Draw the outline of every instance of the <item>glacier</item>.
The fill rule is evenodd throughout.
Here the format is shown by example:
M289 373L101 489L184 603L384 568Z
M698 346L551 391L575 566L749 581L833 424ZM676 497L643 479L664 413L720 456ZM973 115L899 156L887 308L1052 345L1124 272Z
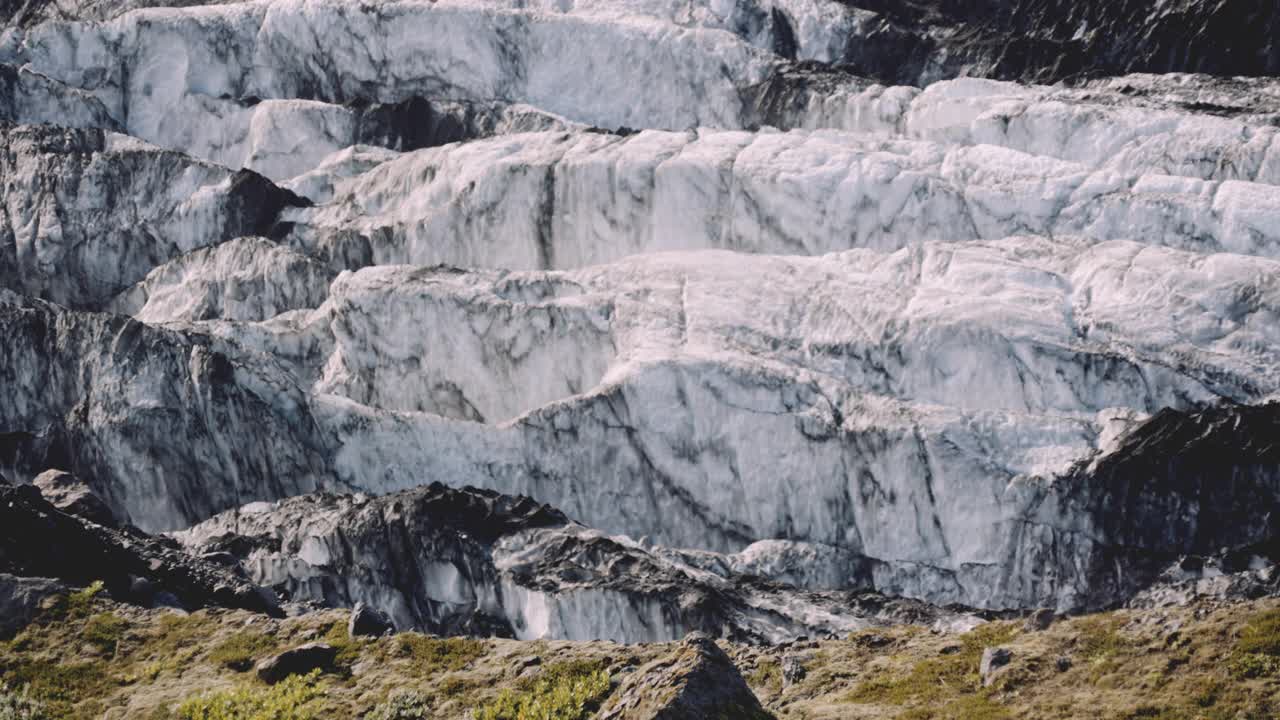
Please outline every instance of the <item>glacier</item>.
M35 1L0 10L0 420L0 473L25 483L51 467L75 472L121 517L148 532L170 532L193 551L232 552L252 579L300 602L380 607L401 625L438 632L636 642L674 639L694 630L765 643L844 632L912 614L949 623L947 603L988 611L1094 609L1176 595L1185 556L1272 563L1280 469L1273 439L1280 397L1280 95L1274 9L1249 0L1256 21L1242 28L1207 3L1134 14L1104 2L1039 13L1025 0L892 6L858 0L591 0L171 3L149 0ZM467 507L538 512L542 520L481 537L438 507Z

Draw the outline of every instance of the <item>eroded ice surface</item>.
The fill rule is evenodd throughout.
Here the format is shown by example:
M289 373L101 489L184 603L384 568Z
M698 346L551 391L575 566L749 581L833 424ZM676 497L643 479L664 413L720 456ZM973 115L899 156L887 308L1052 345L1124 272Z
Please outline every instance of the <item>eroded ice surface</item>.
M984 18L958 5L888 8L822 0L580 0L569 2L279 0L209 5L148 0L80 0L0 8L0 375L0 464L19 482L55 465L83 476L115 510L148 530L200 526L199 544L235 525L271 542L244 555L256 577L310 601L371 603L424 628L534 636L662 640L696 628L766 640L849 630L879 611L844 612L849 596L805 594L873 591L994 608L1089 608L1127 600L1185 554L1245 552L1275 539L1275 411L1280 382L1280 82L1262 76L1275 69L1273 12L1221 38L1222 9L1199 3L1191 14L1126 12L1114 3L1078 3L1069 22L1015 0L992 4ZM315 491L418 492L434 481L531 496L566 513L555 526L519 527L475 546L448 534L449 520L427 513L391 558L377 529L407 526L393 500ZM607 572L625 561L647 569L620 579ZM413 566L422 583L397 582L396 568Z

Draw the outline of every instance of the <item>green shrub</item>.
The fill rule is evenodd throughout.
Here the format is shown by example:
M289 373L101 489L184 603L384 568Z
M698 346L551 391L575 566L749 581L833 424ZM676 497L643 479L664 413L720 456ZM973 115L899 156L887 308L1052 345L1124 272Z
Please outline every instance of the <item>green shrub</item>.
M19 691L15 691L0 685L0 720L49 720L50 716L46 712L44 705L32 698L26 687Z
M100 613L89 618L81 633L81 639L105 653L114 652L129 626L128 621L112 613Z
M255 660L273 652L277 646L275 639L260 633L242 632L231 636L221 642L210 651L209 661L241 673L253 667Z
M76 708L79 704L103 697L116 685L109 671L109 663L99 660L84 662L64 662L43 658L22 658L4 663L2 680L13 686L26 687L33 697L44 703L50 715L54 717L92 717L82 708Z
M1243 654L1257 654L1280 658L1280 608L1261 613L1250 620L1242 632L1236 647L1237 651Z
M475 714L476 720L584 720L592 714L611 690L609 674L596 663L590 670L586 664L564 664L559 666L549 666L537 679L522 684L524 689L520 691L505 690L496 698L478 709Z
M1280 608L1260 613L1249 620L1243 629L1228 662L1228 671L1235 679L1245 679L1265 677L1280 673Z
M394 694L364 716L364 720L426 720L430 717L429 713L431 704L429 697L415 691L402 691Z
M47 621L55 621L67 619L80 619L86 617L91 613L94 600L105 588L104 582L97 580L80 590L56 598L52 606L45 612L43 619Z
M425 677L441 673L461 670L487 652L487 645L484 641L468 638L431 638L415 633L404 633L397 636L391 647L392 657L409 661L409 672L418 677Z
M1083 618L1075 624L1077 634L1076 645L1080 657L1085 660L1095 661L1112 657L1122 652L1128 646L1119 631L1123 621L1119 618L1107 616Z
M961 647L957 652L940 657L926 659L918 663L908 672L866 681L855 687L847 699L855 703L880 703L901 705L916 701L934 705L943 701L948 695L974 693L980 690L979 666L983 650L988 647L1000 645L1009 641L1018 631L1013 624L989 623L960 636Z
M1233 678L1240 679L1246 679L1266 677L1280 672L1280 658L1260 653L1234 653L1228 661L1228 671Z
M304 676L292 676L273 686L243 686L232 690L209 693L188 699L178 707L178 720L313 720L318 717L314 701L322 695L317 686L320 671L316 670Z

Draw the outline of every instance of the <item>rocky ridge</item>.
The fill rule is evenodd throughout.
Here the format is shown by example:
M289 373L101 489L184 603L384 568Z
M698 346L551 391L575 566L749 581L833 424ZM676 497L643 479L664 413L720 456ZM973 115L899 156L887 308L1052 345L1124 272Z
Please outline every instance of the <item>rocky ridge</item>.
M396 627L440 634L630 642L672 641L696 630L741 642L781 642L804 636L825 637L902 621L949 623L963 614L865 592L801 592L792 587L728 568L735 558L687 557L663 549L649 550L624 537L611 537L573 522L556 510L528 499L468 488L454 490L437 484L377 497L314 495L248 506L219 515L175 536L193 555L228 554L236 557L254 581L272 588L285 600L340 607L362 605L386 610Z

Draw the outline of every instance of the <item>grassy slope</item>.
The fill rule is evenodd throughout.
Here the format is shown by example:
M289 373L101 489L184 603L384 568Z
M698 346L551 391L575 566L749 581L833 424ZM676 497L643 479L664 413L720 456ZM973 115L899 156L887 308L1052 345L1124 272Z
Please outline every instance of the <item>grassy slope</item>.
M1121 611L1060 621L1044 632L1024 632L1019 623L993 623L966 635L936 635L921 627L905 626L860 633L849 638L780 648L726 647L764 704L783 718L869 718L990 720L1003 718L1174 719L1280 718L1280 601L1268 601L1156 611ZM339 670L319 677L319 696L310 702L318 717L359 717L396 691L414 690L432 707L432 718L465 718L506 690L528 688L545 670L571 663L605 669L615 678L670 651L664 645L620 646L608 643L528 642L428 638L415 634L354 642L345 639L345 612L333 611L278 621L238 611L203 611L189 615L121 606L101 599L80 597L59 604L12 640L0 644L0 678L11 686L27 685L48 704L55 717L173 719L179 702L201 693L238 687L259 688L251 670L253 662L279 649L322 638L340 647ZM981 688L976 671L983 647L998 644L1013 651L1013 660L989 688ZM784 688L782 661L790 654L805 667L806 678Z

